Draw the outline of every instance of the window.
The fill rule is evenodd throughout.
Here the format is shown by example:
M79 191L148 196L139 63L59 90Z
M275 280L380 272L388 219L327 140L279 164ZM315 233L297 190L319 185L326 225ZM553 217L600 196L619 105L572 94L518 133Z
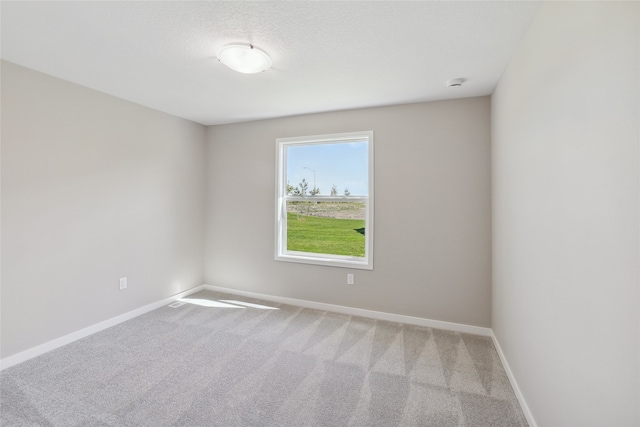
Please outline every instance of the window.
M275 260L352 268L373 269L373 131L277 139L277 169L276 238Z

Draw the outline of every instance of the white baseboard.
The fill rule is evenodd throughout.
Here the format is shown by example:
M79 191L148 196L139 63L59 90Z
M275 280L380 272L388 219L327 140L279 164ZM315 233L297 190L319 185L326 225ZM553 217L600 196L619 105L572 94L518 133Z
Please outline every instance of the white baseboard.
M160 301L146 305L142 307L85 328L13 355L0 360L0 371L23 362L70 343L105 329L136 317L161 307L188 295L205 289L205 286L201 285L196 287L164 299Z
M527 421L530 427L537 427L537 424L525 400L523 395L511 370L507 360L495 335L492 330L491 336L506 373L509 380Z
M416 317L342 306L292 298L275 296L210 285L204 285L204 288L209 290L232 294L274 302L293 305L325 311L335 312L343 314L352 315L388 321L415 325L466 333L491 337L492 335L492 329L488 328L456 323L428 319Z

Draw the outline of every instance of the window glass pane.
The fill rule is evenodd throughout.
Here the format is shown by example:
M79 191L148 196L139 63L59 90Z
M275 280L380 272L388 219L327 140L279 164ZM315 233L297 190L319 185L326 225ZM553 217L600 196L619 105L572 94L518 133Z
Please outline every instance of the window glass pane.
M343 195L368 196L368 145L366 141L355 141L351 142L291 145L287 147L286 176L286 182L291 190L290 194L313 195ZM315 187L317 191L312 193Z
M365 257L365 235L366 203L353 201L306 201L286 200L287 220L287 250L292 251L360 257Z

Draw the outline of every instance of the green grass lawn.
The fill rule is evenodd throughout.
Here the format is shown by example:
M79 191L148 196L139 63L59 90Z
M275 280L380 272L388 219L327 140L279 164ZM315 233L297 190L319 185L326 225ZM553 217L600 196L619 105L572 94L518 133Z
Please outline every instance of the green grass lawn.
M287 213L287 249L294 251L364 257L365 253L365 220L349 219L327 218L301 215L293 213Z

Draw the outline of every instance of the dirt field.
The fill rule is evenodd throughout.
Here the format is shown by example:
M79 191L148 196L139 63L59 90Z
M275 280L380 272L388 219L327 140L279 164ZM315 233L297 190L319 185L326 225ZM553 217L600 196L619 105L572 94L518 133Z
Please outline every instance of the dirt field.
M365 219L366 211L365 204L358 202L304 202L289 202L287 205L287 212L304 215L330 218L349 219Z

